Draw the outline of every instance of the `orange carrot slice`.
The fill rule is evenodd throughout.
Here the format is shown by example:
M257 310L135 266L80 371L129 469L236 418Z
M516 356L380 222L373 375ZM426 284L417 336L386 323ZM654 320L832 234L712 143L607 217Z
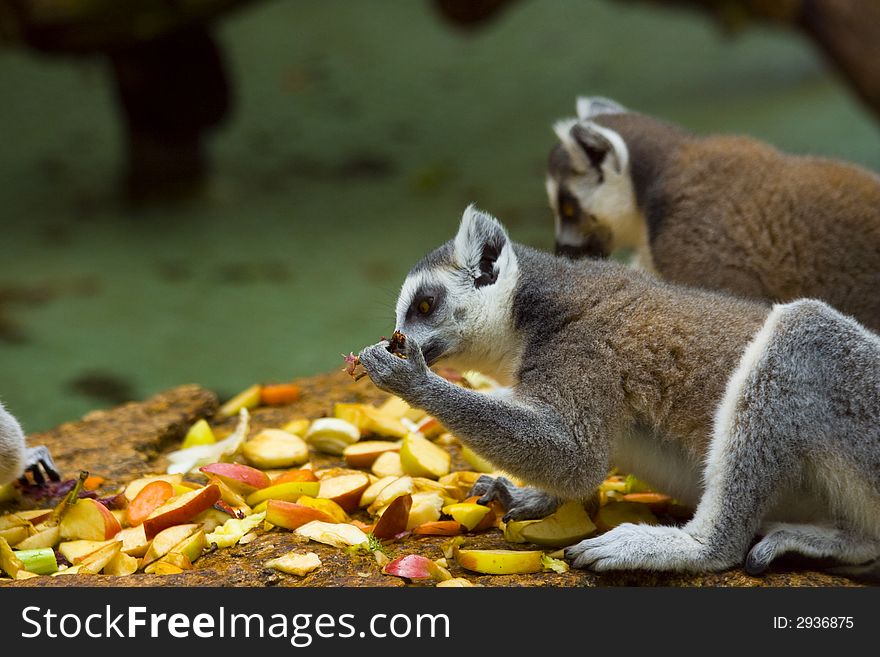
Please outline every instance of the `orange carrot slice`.
M299 400L301 393L301 387L290 382L285 384L273 384L263 385L260 392L262 405L275 406L290 404Z
M162 480L157 480L146 485L130 503L127 510L129 523L132 527L142 524L147 517L156 509L163 504L169 499L174 496L174 488L169 482Z

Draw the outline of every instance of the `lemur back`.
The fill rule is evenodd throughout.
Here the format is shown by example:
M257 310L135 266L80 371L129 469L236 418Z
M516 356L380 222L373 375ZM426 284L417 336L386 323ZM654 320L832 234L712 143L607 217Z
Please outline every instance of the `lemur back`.
M697 137L657 119L621 109L615 113L604 113L589 117L585 125L619 136L629 166L621 174L630 183L638 218L624 221L606 203L581 224L593 224L589 230L600 235L607 222L618 240L606 240L606 246L642 248L641 262L667 280L777 302L805 297L820 298L876 330L880 328L880 296L875 293L880 285L880 177L858 167L826 159L788 155L752 138L728 136ZM551 189L558 195L571 191L586 206L600 197L601 182L584 183L584 174L571 170L573 145L567 150L557 146L550 164ZM628 234L640 236L636 229L643 224L642 245ZM582 208L583 215L591 214L591 207Z

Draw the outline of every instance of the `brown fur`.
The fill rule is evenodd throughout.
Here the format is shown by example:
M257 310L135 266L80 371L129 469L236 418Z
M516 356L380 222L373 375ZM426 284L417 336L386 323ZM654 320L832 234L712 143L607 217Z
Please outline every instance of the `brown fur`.
M874 329L880 329L880 178L864 169L832 160L787 155L754 139L733 136L691 137L671 126L637 114L595 116L595 122L618 131L628 146L636 198L648 224L650 249L656 271L669 281L728 291L744 296L782 302L802 297L820 298Z

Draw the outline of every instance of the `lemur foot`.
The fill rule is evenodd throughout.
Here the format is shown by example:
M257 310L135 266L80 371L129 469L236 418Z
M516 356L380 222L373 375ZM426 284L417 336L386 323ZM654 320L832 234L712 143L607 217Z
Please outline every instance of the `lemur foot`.
M28 483L26 477L26 473L30 472L35 483L40 484L44 483L47 476L52 481L60 481L61 477L47 447L41 445L39 446L27 448L24 473L19 480L23 483Z
M782 523L778 523L770 526L762 539L750 550L745 563L746 572L753 575L761 574L768 569L774 559L786 553L793 552L814 558L832 558L844 564L850 564L858 568L863 564L869 564L880 558L880 541L865 538L838 528Z
M668 570L699 571L720 570L733 565L709 555L705 546L685 531L675 527L640 525L624 523L595 538L587 539L565 550L565 557L577 568L589 568L596 571L644 569L649 570Z
M526 487L518 487L505 477L493 477L486 475L481 475L471 490L470 495L480 495L479 503L486 503L496 500L502 504L507 511L503 519L504 521L543 518L554 512L560 503L559 499L549 494L534 488Z

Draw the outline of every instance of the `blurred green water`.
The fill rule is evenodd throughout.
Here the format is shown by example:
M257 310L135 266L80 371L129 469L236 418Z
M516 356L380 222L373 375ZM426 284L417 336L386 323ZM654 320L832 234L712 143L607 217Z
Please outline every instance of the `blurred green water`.
M392 330L395 292L412 262L452 234L464 205L472 201L501 217L517 240L549 248L553 232L543 190L543 163L552 142L551 122L572 112L575 94L602 94L700 131L747 132L791 151L842 157L880 170L877 126L805 41L789 33L755 29L731 41L699 16L595 0L521 3L483 31L465 36L440 22L426 2L266 2L223 23L219 31L236 81L237 113L212 142L215 174L203 199L183 206L130 211L117 198L121 142L111 89L102 62L42 59L23 52L0 51L0 223L0 325L8 327L0 344L0 396L33 432L126 397L138 398L180 383L198 382L227 395L256 381L283 380L341 366L340 353L355 350Z

